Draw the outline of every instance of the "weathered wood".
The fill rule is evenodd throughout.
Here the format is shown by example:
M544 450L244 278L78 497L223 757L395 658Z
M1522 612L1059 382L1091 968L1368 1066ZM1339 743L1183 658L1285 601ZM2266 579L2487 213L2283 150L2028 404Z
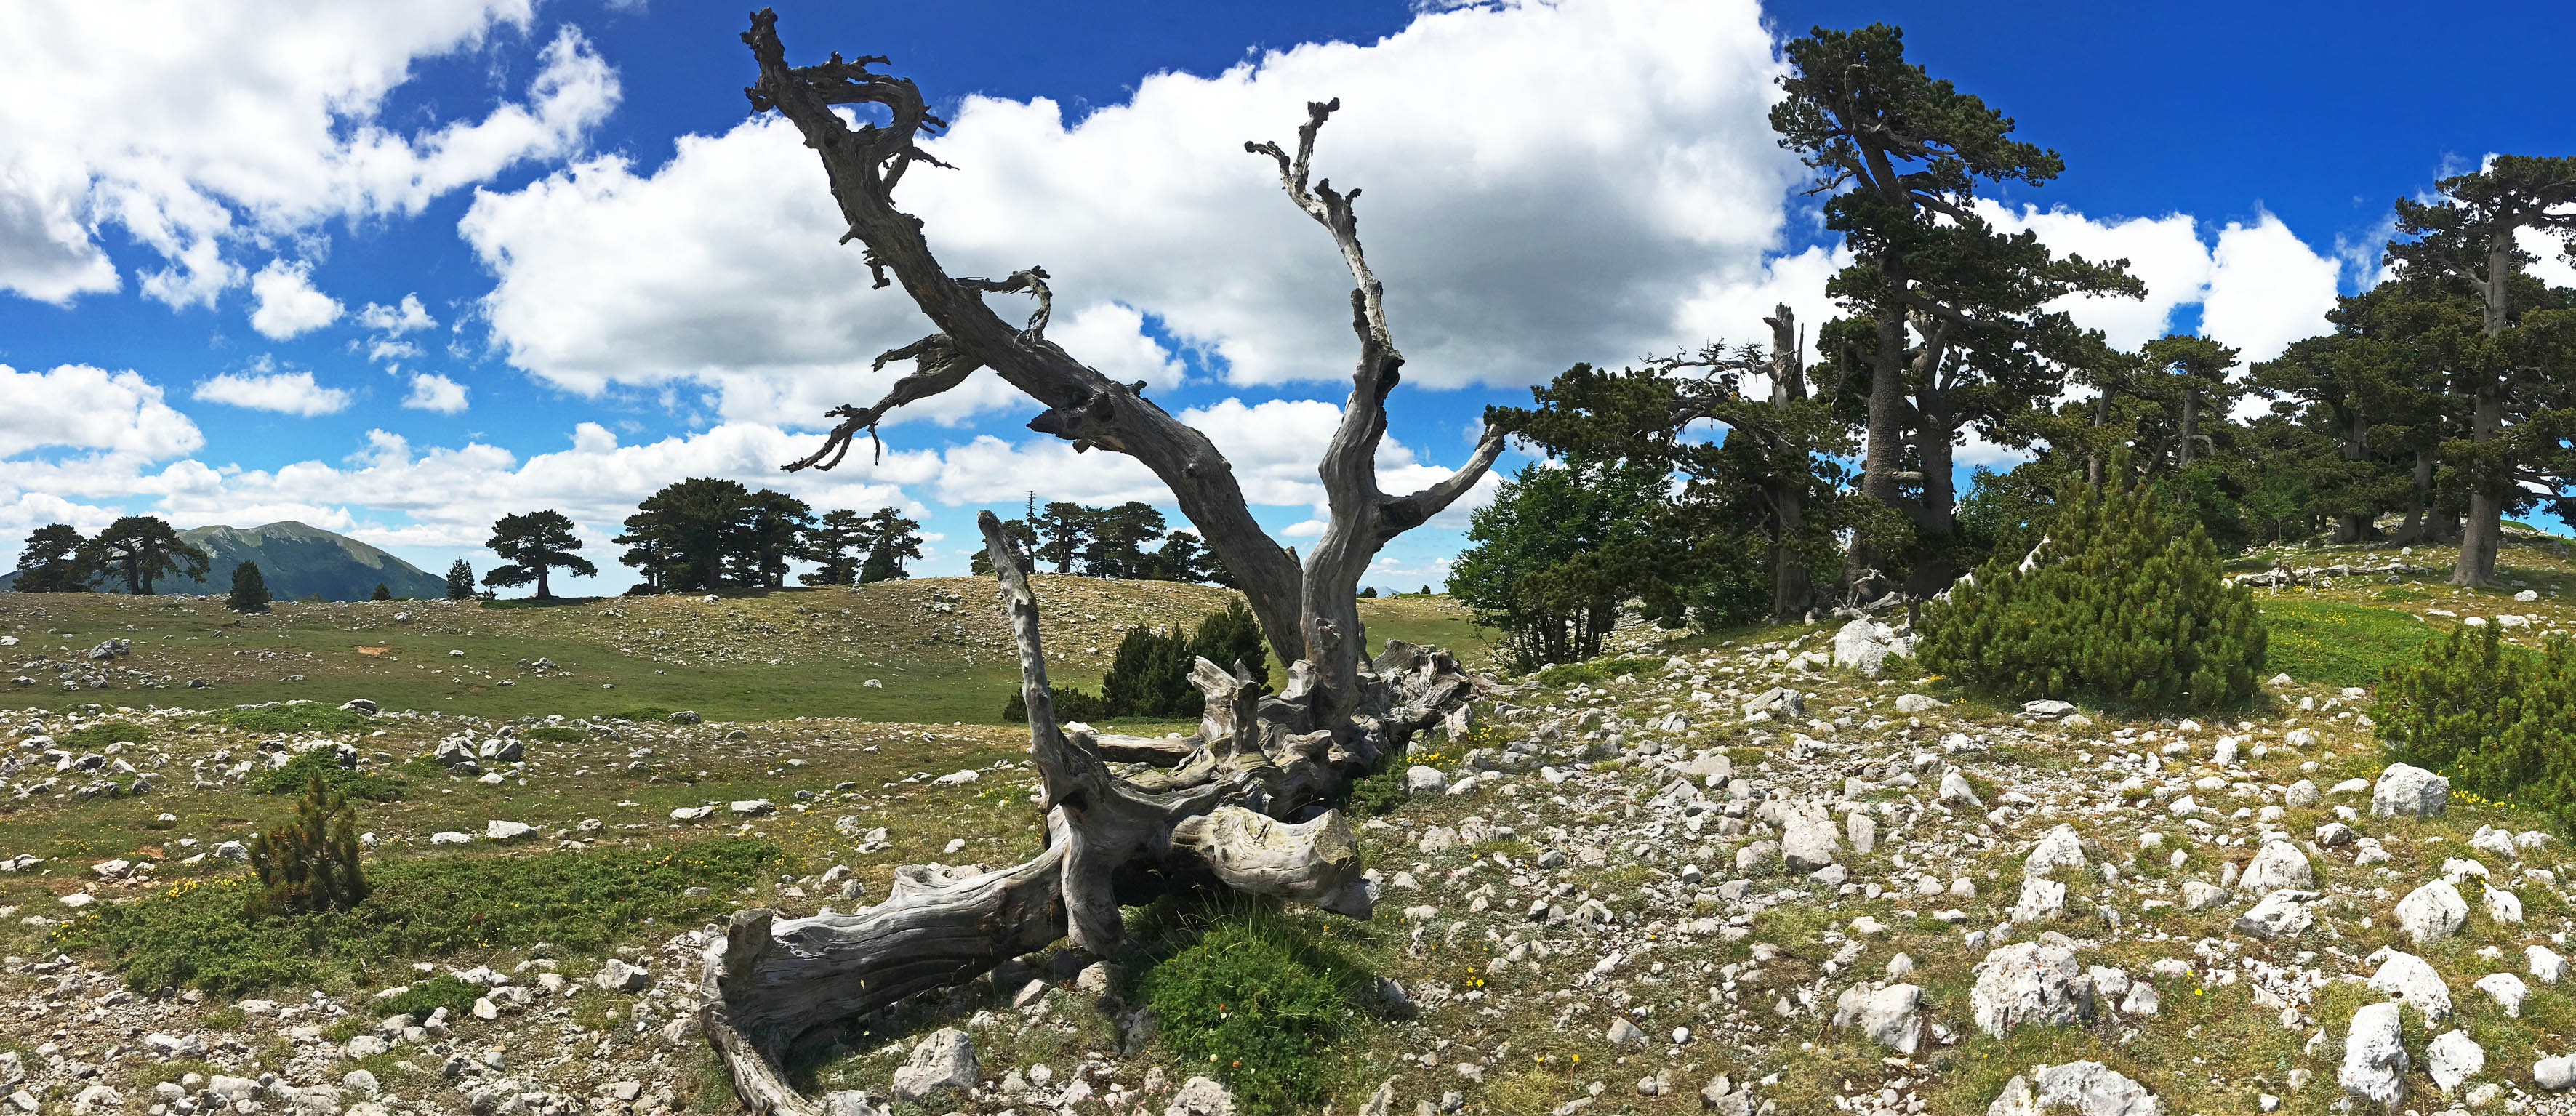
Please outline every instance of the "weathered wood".
M1046 407L1030 428L1137 459L1171 487L1176 502L1236 577L1288 677L1275 695L1258 679L1201 659L1191 675L1209 702L1197 737L1154 741L1059 724L1053 709L1035 598L1023 564L989 511L978 518L1018 652L1047 842L1044 853L1021 865L958 879L906 868L885 904L857 913L782 920L767 911L742 912L704 960L702 1022L750 1108L799 1116L818 1110L786 1082L780 1058L806 1032L884 1009L912 993L962 981L1058 939L1105 953L1124 931L1119 905L1140 866L1148 879L1192 878L1366 918L1372 904L1351 830L1332 804L1419 732L1445 720L1461 732L1466 704L1485 686L1443 652L1393 641L1371 660L1354 604L1358 577L1385 542L1438 513L1474 487L1504 443L1490 427L1465 469L1416 493L1391 497L1379 490L1374 462L1402 359L1386 326L1382 290L1359 245L1352 205L1360 193L1309 180L1315 137L1337 102L1312 105L1293 158L1273 144L1246 145L1277 158L1289 197L1327 229L1352 272L1354 327L1362 349L1351 395L1321 467L1329 512L1325 534L1303 564L1258 527L1227 462L1208 439L1139 395L1143 385L1112 382L1042 336L1053 297L1038 266L999 280L949 277L931 254L918 219L893 208L891 192L914 162L937 164L914 140L940 127L911 81L872 71L881 57L789 68L770 11L761 11L746 34L761 75L748 92L755 111L780 111L821 157L833 194L880 287L897 281L940 332L878 358L917 363L875 407L848 407L821 451L789 467L830 468L890 410L952 388L985 367ZM1030 292L1037 312L1015 329L982 303L984 294ZM887 120L852 127L832 106L877 104ZM1121 778L1110 762L1141 761L1163 769Z

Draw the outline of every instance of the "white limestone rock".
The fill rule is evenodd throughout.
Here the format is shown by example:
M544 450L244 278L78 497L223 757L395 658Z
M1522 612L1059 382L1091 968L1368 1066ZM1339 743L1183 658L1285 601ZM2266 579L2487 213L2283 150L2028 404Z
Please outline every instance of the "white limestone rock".
M2373 816L2431 817L2445 813L2450 788L2448 778L2401 762L2386 767L2373 787L2370 811Z
M2346 1038L2344 1058L2336 1078L2345 1095L2360 1104L2385 1112L2393 1111L2404 1095L2403 1076L2410 1062L2401 1041L2399 1005L2391 1001L2366 1005L2355 1012Z
M1975 969L1976 979L1971 999L1973 1021L1988 1036L2000 1038L2022 1025L2057 1025L2092 1019L2095 1009L2092 982L2077 961L2072 941L2051 930L2030 941L2016 942L1991 950Z
M2393 912L2400 926L2416 944L2424 944L2440 940L2458 932L2466 920L2467 906L2457 889L2448 880L2435 880L2418 887L2398 902Z

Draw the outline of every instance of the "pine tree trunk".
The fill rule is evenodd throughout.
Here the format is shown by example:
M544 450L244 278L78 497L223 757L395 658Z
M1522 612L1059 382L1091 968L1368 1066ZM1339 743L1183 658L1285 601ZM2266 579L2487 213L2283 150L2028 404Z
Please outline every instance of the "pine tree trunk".
M1897 474L1905 443L1904 419L1906 316L1900 308L1882 309L1876 324L1877 348L1871 360L1861 493L1892 508L1904 507ZM1878 570L1887 557L1856 537L1849 551L1844 581L1847 586L1857 584L1868 571ZM1883 283L1899 287L1905 281L1900 267L1891 259L1878 261Z
M2461 547L2449 584L2468 587L2482 587L2492 583L2501 535L2501 516L2505 499L2483 480L2472 489L2461 537ZM2496 392L2482 389L2473 401L2472 432L2473 441L2482 446L2500 436L2504 405Z

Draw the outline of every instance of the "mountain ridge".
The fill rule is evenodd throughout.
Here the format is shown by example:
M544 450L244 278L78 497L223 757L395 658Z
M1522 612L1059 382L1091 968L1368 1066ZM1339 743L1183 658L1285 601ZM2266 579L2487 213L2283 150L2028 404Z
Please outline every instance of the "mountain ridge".
M367 600L377 583L385 584L395 597L444 597L445 578L428 573L383 550L350 537L290 519L244 528L218 524L178 531L179 537L209 554L204 580L173 576L157 580L155 594L228 594L234 569L244 561L256 562L272 594L280 599ZM14 587L16 573L0 575L0 590Z

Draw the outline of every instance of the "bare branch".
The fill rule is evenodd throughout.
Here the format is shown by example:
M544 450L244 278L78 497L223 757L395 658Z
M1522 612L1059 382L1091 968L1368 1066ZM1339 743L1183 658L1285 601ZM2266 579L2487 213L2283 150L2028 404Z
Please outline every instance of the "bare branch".
M785 471L798 471L810 467L826 472L840 464L856 434L864 429L876 441L875 428L885 415L904 405L950 390L982 365L959 350L946 334L933 334L918 341L880 354L872 365L878 371L892 360L915 358L918 372L899 379L878 403L870 407L841 406L826 413L843 419L827 436L825 444L813 454L781 467ZM881 460L882 442L876 443Z
M1489 423L1481 434L1479 442L1469 461L1450 476L1407 496L1387 499L1381 502L1378 531L1384 537L1391 538L1435 516L1473 488L1488 470L1508 441L1508 432Z

